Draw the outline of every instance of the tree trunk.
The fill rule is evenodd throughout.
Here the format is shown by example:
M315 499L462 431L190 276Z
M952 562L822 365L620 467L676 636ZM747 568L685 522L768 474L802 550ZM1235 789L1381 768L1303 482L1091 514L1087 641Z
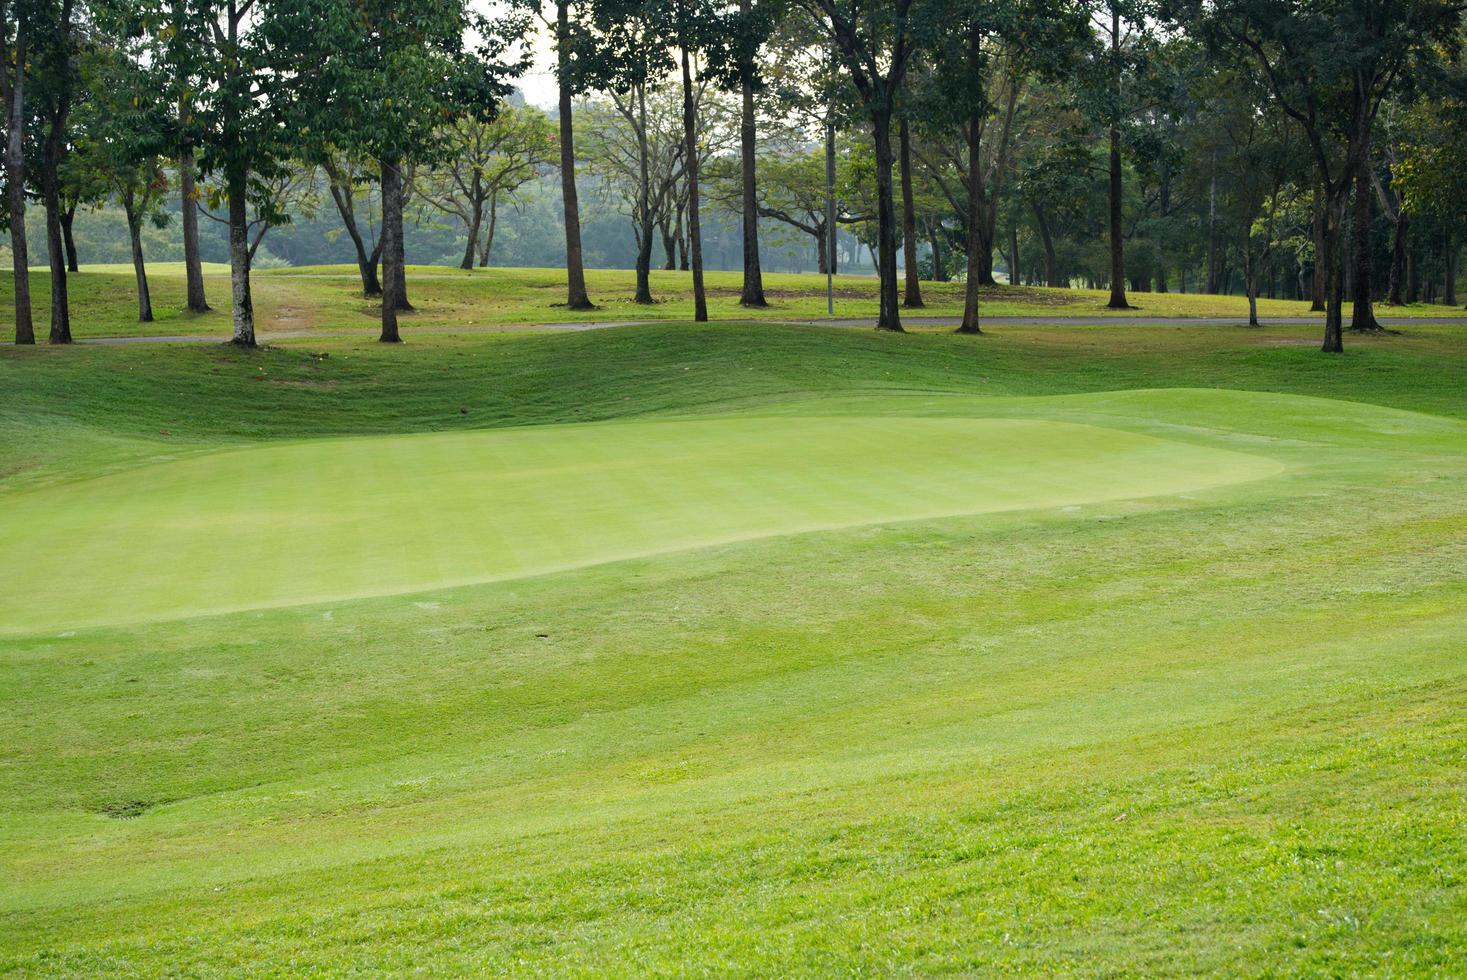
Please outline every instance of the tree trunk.
M1414 244L1408 243L1406 255L1406 298L1408 304L1413 304L1418 302L1420 298L1420 284L1419 267L1417 255L1417 248Z
M1359 127L1360 146L1355 175L1355 206L1353 228L1353 308L1351 329L1355 332L1377 332L1383 330L1376 319L1373 308L1370 236L1372 213L1373 189L1371 178L1371 129L1368 113L1363 113L1365 120Z
M917 255L917 235L911 154L910 126L907 120L903 117L899 122L899 160L902 200L902 227L905 271L903 307L910 309L919 309L925 307L921 294Z
M248 238L247 181L244 172L237 172L226 177L229 202L229 241L231 264L232 307L233 329L232 344L252 348L257 346L250 280L250 247Z
M1454 230L1448 222L1445 234L1444 261L1444 279L1443 304L1454 307L1458 303L1456 286L1458 259L1458 250Z
M969 122L967 129L969 178L967 182L968 204L967 270L963 319L956 332L962 334L981 334L980 317L981 254L984 250L978 230L981 226L983 202L981 179L981 120L975 115Z
M71 203L62 212L61 219L63 238L67 261L67 270L71 273L79 273L79 257L73 234L74 219L77 208L76 203Z
M1122 206L1122 176L1119 127L1117 122L1113 121L1109 131L1109 230L1111 265L1110 297L1107 307L1113 309L1130 309L1125 293L1125 273ZM1111 39L1113 63L1113 82L1117 99L1120 97L1119 10L1116 0L1111 0Z
M125 216L128 224L132 258L134 268L139 312L139 323L152 323L154 319L145 265L141 235L141 217L136 210L132 193L128 191L123 200Z
M1217 185L1216 162L1216 150L1210 154L1211 172L1209 188L1209 204L1208 225L1206 293L1215 295L1218 291L1218 276L1216 222Z
M1398 210L1393 231L1393 246L1386 302L1390 306L1401 306L1406 304L1407 254L1407 236L1410 220L1409 215L1403 210Z
M480 257L480 268L488 267L497 228L497 192L490 197L490 220Z
M0 69L13 74L8 87L6 164L14 288L15 320L15 344L28 345L35 343L29 277L28 249L25 226L25 172L24 135L26 118L24 103L24 66L26 62L27 32L25 23L18 18L15 37L12 42L13 62Z
M1316 189L1318 200L1313 221L1314 253L1315 252L1311 293L1311 312L1327 311L1327 292L1328 264L1326 256L1326 243L1328 219L1328 203L1322 186Z
M61 0L61 64L56 68L62 79L51 99L50 110L47 114L46 140L42 148L41 196L46 200L46 254L51 266L51 344L71 344L71 299L66 290L66 246L61 235L61 158L66 148L66 122L71 113L72 66L71 61L71 24L72 0Z
M350 185L329 163L327 167L331 195L341 217L345 229L354 247L364 299L380 296L382 292L377 269L382 250L382 243L380 237L371 254L367 252L364 241L357 226Z
M1009 276L1010 285L1016 286L1020 284L1021 279L1018 231L1017 221L1011 227L1011 252Z
M1326 289L1328 297L1326 315L1325 336L1321 351L1328 353L1343 353L1344 260L1342 235L1345 213L1349 198L1347 183L1342 192L1336 195L1337 200L1330 200L1327 204L1324 239L1324 249L1322 256L1326 269Z
M871 109L876 164L878 231L877 261L880 299L877 330L903 332L900 316L896 268L897 231L893 182L893 157L890 132L891 110L890 105L877 105Z
M685 207L679 205L674 230L674 236L678 257L678 270L686 272L690 271L690 266L687 235L684 228Z
M740 140L741 148L743 280L740 305L749 308L762 308L768 305L763 288L760 252L757 183L757 132L754 93L751 81L745 79L742 85L742 98ZM747 13L750 8L749 0L740 0L740 12Z
M402 162L382 160L381 190L383 215L381 236L383 241L382 258L382 279L390 288L393 309L398 312L406 312L414 310L408 298L405 273L404 210L404 183L402 175ZM384 303L389 292L384 290ZM394 334L397 328L394 317Z
M399 293L401 281L397 274L403 255L400 239L402 232L402 214L401 171L397 162L384 159L381 163L381 192L383 213L381 234L382 244L382 272L383 294L380 343L401 343L397 314L403 305Z
M636 125L639 163L638 218L640 225L636 274L637 281L634 302L640 305L650 305L654 303L650 288L650 270L652 246L653 218L651 214L650 148L648 143L645 86L639 86L636 92L638 112Z
M180 153L179 160L181 221L185 260L187 308L192 313L205 313L211 310L206 298L201 262L197 207L198 195L195 177L194 151L191 145L185 144Z
M939 230L939 223L934 220L929 220L927 225L928 229L929 247L931 254L933 266L933 279L937 282L948 282L948 276L942 251Z
M1111 269L1110 297L1106 307L1113 309L1131 309L1125 294L1125 277L1122 202L1122 178L1119 130L1112 127L1109 133L1109 232Z
M467 239L466 249L460 264L460 268L465 271L472 271L478 251L478 242L483 217L482 204L476 204L467 231Z
M708 314L704 277L700 222L699 183L699 165L697 135L697 109L694 101L689 48L684 44L681 50L681 67L683 91L683 123L685 144L688 203L688 234L694 297L694 322L707 322Z
M633 301L640 305L651 305L655 303L650 288L650 269L652 256L653 230L650 222L644 222L638 244L638 250L636 262L636 292Z
M1244 266L1245 292L1247 296L1249 309L1249 327L1255 327L1260 326L1257 315L1258 277L1257 261L1254 256L1251 244L1245 244L1242 257Z
M658 231L664 252L663 271L676 271L677 242L672 232L670 219L664 217L658 224Z
M1040 205L1036 202L1031 202L1031 209L1035 216L1037 228L1039 232L1044 255L1044 277L1047 286L1058 288L1064 285L1059 279L1056 249L1046 216Z
M584 273L576 172L572 102L573 97L570 81L572 66L569 19L569 0L557 0L557 46L559 89L559 108L560 162L568 285L567 307L574 310L595 309L588 295Z
M68 344L72 342L69 314L69 302L66 261L61 226L61 208L59 192L59 169L64 120L52 118L43 147L42 192L46 226L51 298L49 344Z

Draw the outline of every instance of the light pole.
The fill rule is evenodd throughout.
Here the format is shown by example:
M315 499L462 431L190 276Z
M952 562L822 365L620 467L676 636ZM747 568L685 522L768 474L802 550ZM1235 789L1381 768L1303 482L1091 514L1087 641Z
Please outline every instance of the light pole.
M836 52L832 45L831 54L831 78L827 84L828 99L825 130L826 176L826 223L827 301L828 315L834 315L834 299L833 280L837 254L836 233L835 174L836 167L835 146L834 95L833 79L837 67Z

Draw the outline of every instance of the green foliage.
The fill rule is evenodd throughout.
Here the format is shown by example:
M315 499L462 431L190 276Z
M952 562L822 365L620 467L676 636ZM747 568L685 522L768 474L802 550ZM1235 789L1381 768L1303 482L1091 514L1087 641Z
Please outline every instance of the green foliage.
M149 222L159 229L167 226L170 214L162 208L162 200L170 184L163 167L174 145L173 109L162 98L168 87L157 71L143 64L143 51L134 43L119 47L97 43L78 59L77 70L86 95L73 113L70 150L62 164L63 177L73 200L101 204L113 199L121 201L137 222Z
M1402 156L1393 169L1393 180L1408 211L1456 223L1467 221L1467 98L1450 95L1436 99L1422 99L1408 110L1404 127L1406 131Z
M200 147L200 172L223 174L227 180L250 181L257 207L268 208L270 199L263 184L278 175L293 154L331 119L331 107L319 98L334 56L353 38L353 7L344 0L260 0L243 6L230 0L128 0L128 10L159 75L169 82L165 104L184 106L183 133Z
M510 89L509 80L525 68L523 60L505 60L506 52L528 26L522 14L493 22L472 14L463 0L428 0L407 5L389 0L368 0L357 5L351 35L329 56L327 70L320 76L317 96L328 110L313 135L313 142L354 149L374 159L429 161L448 149L441 137L461 115L488 121ZM477 46L470 45L470 36L479 38Z

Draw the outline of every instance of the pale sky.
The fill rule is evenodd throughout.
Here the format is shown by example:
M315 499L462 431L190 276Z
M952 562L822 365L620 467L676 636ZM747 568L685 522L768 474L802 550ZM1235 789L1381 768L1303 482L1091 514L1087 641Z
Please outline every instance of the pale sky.
M553 68L553 50L550 36L541 23L536 21L537 30L532 40L534 62L531 67L516 83L529 103L544 108L552 108L558 103L558 90ZM474 5L481 10L491 14L501 5L499 0L474 0Z

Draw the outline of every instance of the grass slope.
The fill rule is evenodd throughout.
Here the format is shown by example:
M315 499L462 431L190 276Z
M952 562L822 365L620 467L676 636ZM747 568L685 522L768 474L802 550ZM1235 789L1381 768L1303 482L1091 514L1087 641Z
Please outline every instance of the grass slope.
M564 270L497 268L469 272L443 267L412 267L409 292L417 311L402 318L405 335L548 323L658 320L685 321L693 317L690 281L687 273L656 271L651 279L658 302L651 307L633 303L634 275L624 270L589 270L586 276L597 310L575 312L564 307ZM75 334L80 337L184 334L228 337L228 274L222 267L208 267L205 286L217 309L203 316L184 313L184 284L179 264L162 264L150 276L157 322L137 324L132 271L110 266L85 267L69 279ZM376 336L381 305L361 299L355 267L335 266L258 271L253 278L258 329L271 335L328 332ZM1188 294L1133 294L1134 311L1107 310L1108 292L1001 286L984 290L983 311L988 315L1147 317L1232 316L1246 322L1247 306L1245 298ZM740 278L738 273L710 272L707 277L711 315L716 319L820 319L826 317L825 278L812 275L770 274L765 277L771 307L753 312L739 307ZM876 281L869 277L837 277L837 316L874 317L877 311ZM924 315L961 316L962 285L954 283L926 283ZM1259 310L1264 317L1309 316L1308 303L1263 299ZM1392 316L1467 316L1461 308L1419 304L1385 311ZM45 271L31 274L37 323L48 317L49 278ZM0 282L0 305L11 303L9 285Z
M107 603L80 547L22 586L47 629L0 639L0 969L44 974L418 971L440 973L912 972L1453 974L1467 955L1462 700L1467 691L1467 333L1426 327L1326 359L1271 332L1132 328L1008 330L980 341L754 326L667 325L580 336L476 337L390 350L340 341L247 354L209 347L1 351L0 530L27 535L50 513L60 523L28 548L99 525L109 502L154 520L193 506L228 539L238 509L211 480L265 487L255 506L332 512L381 501L405 542L439 523L401 486L348 478L349 460L407 454L382 477L437 478L469 495L542 459L575 477L503 504L542 529L570 502L604 508L597 492L656 493L612 465L621 458L700 499L663 501L676 526L639 528L641 538L743 522L741 499L788 516L865 520L857 526L750 538L483 584L217 615L55 630L70 588ZM1001 513L950 512L1033 493L1023 453L1062 472L1062 492ZM614 534L590 513L565 512L567 542L589 533ZM120 519L111 530L140 549L169 549ZM867 442L855 460L829 448L855 431ZM1016 418L1028 429L1018 445L992 442ZM310 551L264 519L260 535ZM152 562L170 594L187 578ZM1157 450L1147 475L1124 453Z

